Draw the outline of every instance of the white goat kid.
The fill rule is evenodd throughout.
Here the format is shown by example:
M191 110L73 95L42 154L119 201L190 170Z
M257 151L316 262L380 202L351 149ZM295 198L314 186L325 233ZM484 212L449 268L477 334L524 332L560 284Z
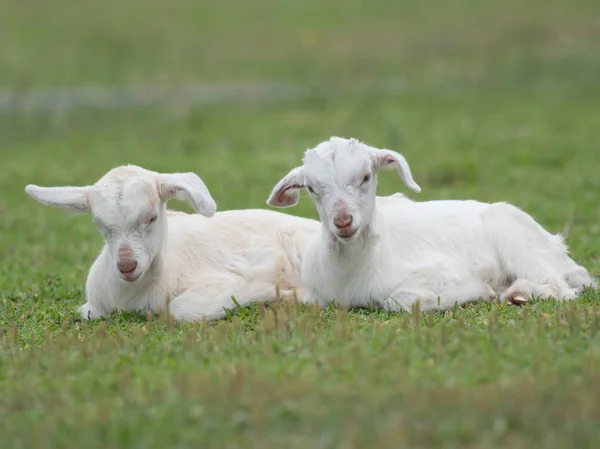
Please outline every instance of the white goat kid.
M399 194L384 198L376 197L376 177L379 170L395 168L407 187L417 192L421 190L412 177L410 168L404 157L394 151L374 148L353 139L332 138L305 152L302 166L293 169L274 188L266 204L276 207L290 207L298 203L300 189L306 189L316 204L322 223L321 233L312 238L303 257L301 272L302 284L310 291L304 300L324 305L333 300L350 307L364 307L375 302L390 310L409 310L418 300L421 310L445 310L480 299L488 300L499 294L502 299L515 304L526 302L530 297L568 299L577 297L586 285L595 284L585 269L571 259L561 236L548 233L526 213L510 204L502 203L487 204L471 200L415 202Z
M178 321L214 320L225 316L224 307L235 308L232 295L242 307L254 301L275 301L278 287L284 299L293 297L299 286L300 257L306 243L319 229L319 222L266 210L245 210L217 212L215 203L202 180L194 173L160 174L134 166L123 166L111 170L93 186L79 187L50 187L26 186L26 192L41 203L76 212L89 212L105 240L105 245L89 272L86 287L87 303L79 308L84 318L95 319L106 315L115 310L161 313L165 311L168 297L172 299L169 305L170 314ZM165 202L173 198L189 201L201 215L167 211Z

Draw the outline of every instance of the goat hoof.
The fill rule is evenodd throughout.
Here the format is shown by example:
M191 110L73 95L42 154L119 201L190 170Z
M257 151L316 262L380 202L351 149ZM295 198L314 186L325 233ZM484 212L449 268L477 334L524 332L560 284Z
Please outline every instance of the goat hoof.
M495 299L496 297L496 293L492 288L492 287L487 284L484 284L484 286L486 293L487 297L491 300Z
M529 299L521 293L515 293L509 297L508 301L514 305L522 305L528 303Z

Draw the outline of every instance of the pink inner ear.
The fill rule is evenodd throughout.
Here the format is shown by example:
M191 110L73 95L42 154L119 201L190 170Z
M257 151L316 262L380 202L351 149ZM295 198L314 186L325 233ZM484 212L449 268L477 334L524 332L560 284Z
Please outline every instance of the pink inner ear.
M278 203L283 203L287 202L287 191L291 189L299 189L303 187L304 186L298 185L289 185L291 186L287 186L284 190L282 190L278 197Z
M382 161L384 165L388 165L396 162L395 158L393 156L389 155L385 155L382 160Z
M283 191L279 194L277 202L280 203L284 203L286 201L287 193L286 195L287 190L285 191Z

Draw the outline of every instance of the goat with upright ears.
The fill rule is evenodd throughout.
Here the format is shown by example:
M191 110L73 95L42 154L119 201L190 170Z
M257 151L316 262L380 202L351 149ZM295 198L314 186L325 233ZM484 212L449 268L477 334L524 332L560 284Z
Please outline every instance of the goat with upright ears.
M25 189L28 194L41 203L80 213L90 213L106 244L90 270L86 285L87 302L79 309L84 318L96 319L116 310L162 313L168 309L176 320L185 321L210 320L225 317L225 308L234 308L233 295L238 304L246 305L254 301L275 300L278 288L284 297L292 295L299 286L300 255L309 236L318 231L318 222L269 211L251 210L216 212L216 204L202 180L194 173L159 174L136 166L121 166L110 171L91 187L40 187L30 184ZM171 198L189 202L199 214L179 213L167 210L166 204Z
M483 203L472 200L414 202L400 194L384 197L376 197L377 175L380 170L394 168L407 187L416 192L422 190L414 180L406 159L395 151L375 148L353 139L334 137L305 152L302 166L293 168L274 188L266 204L276 207L291 207L298 203L300 190L307 190L316 205L322 224L321 233L311 239L303 258L301 273L302 282L309 292L304 301L325 304L333 300L350 307L377 304L391 310L410 310L417 301L422 310L447 309L481 299L488 300L497 297L515 304L526 302L530 297L568 299L576 298L586 285L597 285L585 270L571 259L561 236L548 233L530 216L516 207L505 203Z

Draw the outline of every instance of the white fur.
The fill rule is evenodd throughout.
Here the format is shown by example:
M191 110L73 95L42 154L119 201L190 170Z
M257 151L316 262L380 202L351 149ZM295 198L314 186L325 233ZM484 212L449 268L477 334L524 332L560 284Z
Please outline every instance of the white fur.
M393 151L376 149L356 140L334 137L305 152L302 166L295 168L275 186L267 203L276 207L290 207L297 203L299 189L307 189L317 207L322 223L320 234L312 238L303 257L301 276L304 287L310 291L305 300L323 305L333 300L350 307L363 307L375 303L391 310L410 310L418 300L421 310L444 310L482 298L486 300L497 296L514 304L520 304L532 297L566 299L576 298L586 285L596 285L585 270L571 259L561 236L548 233L526 213L514 206L504 203L489 204L470 200L415 202L399 194L384 198L376 197L376 175L380 169L395 168L408 187L418 192L420 188L413 180L410 169L403 156ZM336 216L353 218L350 225L342 229L336 227Z
M31 185L25 191L40 202L73 211L90 212L105 240L105 246L91 267L86 284L87 303L79 308L84 318L96 319L116 310L162 313L170 298L169 311L177 321L215 320L225 316L225 308L236 308L231 296L243 307L254 301L275 301L278 288L283 298L293 298L300 286L299 273L302 252L309 237L318 233L319 222L267 210L240 210L215 213L216 205L201 179L193 173L160 174L134 166L123 166L111 170L93 186L44 188ZM188 200L200 214L189 214L167 210L165 203L172 198ZM137 266L132 274L123 275L117 267L122 248L127 248L127 257L136 261ZM306 292L301 289L297 295L300 299Z

